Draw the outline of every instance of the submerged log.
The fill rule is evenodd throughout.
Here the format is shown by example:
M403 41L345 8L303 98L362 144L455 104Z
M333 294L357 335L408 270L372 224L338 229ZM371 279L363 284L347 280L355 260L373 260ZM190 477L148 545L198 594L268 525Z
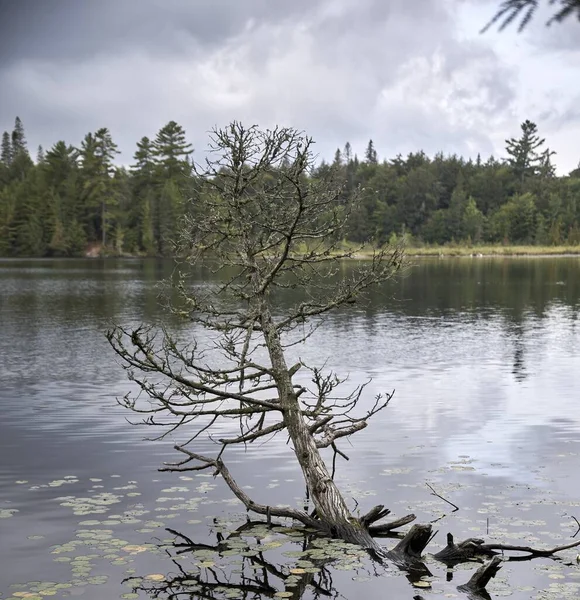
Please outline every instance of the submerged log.
M456 545L452 534L447 533L447 546L442 550L434 555L436 559L448 565L452 565L467 561L484 556L493 556L498 554L498 552L520 552L527 553L523 556L509 557L508 560L526 560L537 557L549 557L561 551L579 546L580 540L566 545L559 546L549 549L541 549L518 545L495 543L485 543L484 540L476 538L469 538Z
M402 570L407 572L411 583L422 576L431 574L422 559L422 554L432 536L432 528L430 524L415 524L398 544L391 550L386 553L386 557L390 560Z
M398 544L392 550L388 552L389 557L393 558L412 559L417 560L422 558L422 553L431 538L432 528L431 524L415 524Z
M503 560L499 556L495 556L479 568L475 572L466 584L461 585L457 587L458 591L466 594L469 600L491 600L491 595L487 592L486 587L489 582L497 573L501 568ZM423 596L418 595L413 597L413 600L426 600Z
M494 556L491 560L481 566L473 575L467 583L457 587L458 591L466 593L470 600L486 600L490 599L490 595L485 588L489 582L497 573L501 568L502 559L498 556Z
M447 533L447 545L444 549L433 555L436 559L448 565L452 565L468 561L478 556L492 556L497 553L487 548L484 543L484 539L474 538L469 538L455 545L453 534Z

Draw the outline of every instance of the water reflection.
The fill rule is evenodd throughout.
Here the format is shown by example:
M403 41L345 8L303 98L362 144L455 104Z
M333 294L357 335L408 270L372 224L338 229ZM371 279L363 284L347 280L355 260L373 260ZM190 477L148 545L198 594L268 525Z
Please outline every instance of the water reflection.
M424 486L427 480L462 509L437 523L446 531L505 539L510 536L567 537L574 532L573 522L562 513L576 514L580 491L577 470L580 436L580 413L576 407L580 379L578 313L580 298L580 262L578 258L421 260L403 279L373 293L367 307L353 307L329 316L308 343L292 349L293 357L349 374L353 386L372 378L367 397L397 389L388 410L343 448L352 460L340 464L339 481L348 498L356 499L362 511L383 502L398 515L414 512L425 523L442 515L443 508ZM148 433L128 425L114 398L130 390L102 335L112 320L126 324L168 318L158 305L159 281L173 272L171 261L142 260L0 260L0 509L21 511L0 521L0 592L28 577L31 565L38 565L38 577L55 580L63 575L48 558L51 544L62 542L81 520L56 512L58 490L48 487L28 493L16 480L49 482L74 473L83 481L118 474L126 480L142 479L139 501L154 505L160 486L171 487L171 478L157 485L155 467L172 458L171 439L162 444L145 444L140 439ZM304 490L290 450L282 438L248 453L228 457L237 476L264 502L299 502ZM388 588L370 573L368 581L352 581L352 574L334 569L333 588L345 597L413 597L405 578L389 577ZM552 582L539 566L509 576L513 598L531 597L517 586L547 590ZM300 300L300 290L278 297L280 311ZM211 285L211 269L199 268L195 285ZM174 320L170 325L186 338L200 333ZM206 535L202 525L181 532L195 540ZM208 504L207 511L229 514L230 504ZM103 592L87 587L83 597L101 599ZM224 489L217 487L212 502L227 501ZM118 594L118 578L106 589L109 596ZM47 542L27 540L41 531ZM122 536L132 542L136 534L129 528ZM144 573L157 573L160 567L152 563ZM434 568L435 576L444 581L446 573ZM563 582L576 581L565 569Z

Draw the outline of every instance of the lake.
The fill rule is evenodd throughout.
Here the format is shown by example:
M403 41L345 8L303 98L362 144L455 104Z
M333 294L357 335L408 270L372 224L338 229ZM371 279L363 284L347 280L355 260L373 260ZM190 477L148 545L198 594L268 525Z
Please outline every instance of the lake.
M429 556L426 563L432 573L431 589L417 591L393 565L380 566L351 554L331 564L304 562L302 538L261 527L236 534L237 546L218 555L210 549L245 521L245 512L222 482L205 472L180 474L156 471L162 463L176 458L171 444L185 438L187 432L155 443L142 439L152 432L126 422L133 417L115 403L132 388L103 335L110 323L158 323L167 317L158 302L158 282L172 273L173 263L161 260L0 260L0 599L83 596L86 600L106 598L208 598L313 597L410 599L416 595L466 598L455 587L466 582L476 565L467 564L450 571ZM414 511L418 522L433 522L438 533L426 550L433 553L444 546L448 530L457 538L482 537L489 541L551 547L574 542L580 518L580 326L580 258L477 258L417 260L405 276L374 293L365 307L354 307L331 314L307 343L293 348L292 353L310 363L348 375L352 386L370 380L363 402L371 403L377 393L396 390L392 403L364 430L339 446L351 459L340 460L337 480L351 506L363 512L382 502L398 517ZM270 443L232 452L227 464L239 483L260 502L300 505L305 496L301 476L283 437ZM492 598L507 596L517 599L578 598L580 594L579 548L564 551L559 558L506 563L488 588ZM458 511L432 493L425 483L459 507ZM210 440L196 446L200 453L212 451ZM206 285L212 275L200 270L199 285ZM289 575L298 581L294 586L283 583ZM385 539L384 545L391 548L397 540ZM281 296L279 311L290 300ZM170 318L171 327L183 327Z

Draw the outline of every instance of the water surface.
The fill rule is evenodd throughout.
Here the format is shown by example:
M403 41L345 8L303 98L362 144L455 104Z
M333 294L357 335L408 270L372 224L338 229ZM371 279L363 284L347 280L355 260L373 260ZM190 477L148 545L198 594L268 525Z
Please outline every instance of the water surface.
M580 301L580 261L576 258L467 258L419 261L404 278L376 292L364 308L355 307L330 315L308 343L292 349L294 357L347 374L352 385L371 379L364 403L380 392L397 390L389 407L362 432L340 446L351 458L340 464L339 482L350 502L362 512L380 502L391 508L395 517L414 511L420 522L434 521L439 533L428 549L435 552L449 530L458 538L482 536L489 540L553 546L570 542L577 528L571 514L580 519L580 481L578 474L580 443L578 306ZM219 480L193 474L187 479L155 470L162 462L175 458L171 445L183 436L154 443L142 440L150 432L130 425L114 399L131 389L102 332L112 323L158 322L168 318L158 304L158 282L172 273L172 262L150 260L0 260L0 517L0 598L43 597L37 582L54 582L57 597L80 594L85 598L148 597L122 583L126 577L179 572L160 544L175 538L164 530L166 526L202 543L215 543L219 532L243 523L245 516ZM232 452L227 459L236 478L262 503L299 503L304 494L301 478L283 437L265 446ZM579 597L580 573L572 549L558 562L546 559L506 564L490 589L492 597L535 598ZM330 589L334 597L411 598L417 592L396 569L387 567L375 575L374 565L355 571L334 569ZM450 575L432 560L433 588L422 594L458 594L455 587L468 579L470 572L460 569ZM426 481L461 508L454 513L424 485ZM290 547L273 545L271 561L279 566ZM87 512L78 497L104 501L91 505L106 512ZM199 285L207 285L212 275L206 270L199 272ZM193 556L182 568L199 569L200 558ZM279 297L280 312L295 298ZM256 597L232 589L227 597ZM311 586L302 592L305 599L315 594ZM212 451L207 440L197 450Z

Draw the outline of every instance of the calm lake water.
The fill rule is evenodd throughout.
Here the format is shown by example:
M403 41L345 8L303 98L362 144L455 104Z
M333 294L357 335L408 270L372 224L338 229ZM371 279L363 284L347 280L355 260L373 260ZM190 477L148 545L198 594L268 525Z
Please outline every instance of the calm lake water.
M218 556L207 548L178 555L170 528L201 544L213 545L246 518L221 481L208 475L159 473L156 468L175 457L171 445L187 434L155 443L142 440L150 432L126 423L129 416L114 400L131 389L102 332L112 323L157 322L165 317L157 299L159 281L172 273L172 262L149 260L0 260L0 599L82 596L88 600L109 598L208 598L313 597L410 599L418 592L392 564L381 567L364 560L333 564L309 578L311 584L285 588L284 579L293 568L301 576L300 537L293 542L275 532L253 531L247 547ZM350 503L363 511L382 502L398 517L415 511L419 522L433 522L439 532L428 548L432 553L445 544L445 533L507 543L554 546L572 542L580 519L580 326L580 260L576 258L468 258L418 261L404 278L375 293L366 308L352 308L331 315L307 343L292 350L305 361L348 374L352 385L371 379L364 402L372 402L375 393L397 389L391 404L365 430L340 446L351 458L340 462L339 483ZM283 437L266 445L230 453L228 460L233 476L261 502L299 504L305 496L301 478ZM577 548L563 552L561 558L507 563L489 588L492 598L580 598L580 568ZM466 582L475 566L466 564L450 572L431 558L426 560L433 575L432 589L420 592L426 597L464 597L455 587ZM460 508L457 512L429 492L426 482ZM198 573L209 583L203 588L193 578ZM210 442L203 441L197 451L211 451ZM206 283L209 273L201 271L198 284ZM292 299L281 297L280 310Z

